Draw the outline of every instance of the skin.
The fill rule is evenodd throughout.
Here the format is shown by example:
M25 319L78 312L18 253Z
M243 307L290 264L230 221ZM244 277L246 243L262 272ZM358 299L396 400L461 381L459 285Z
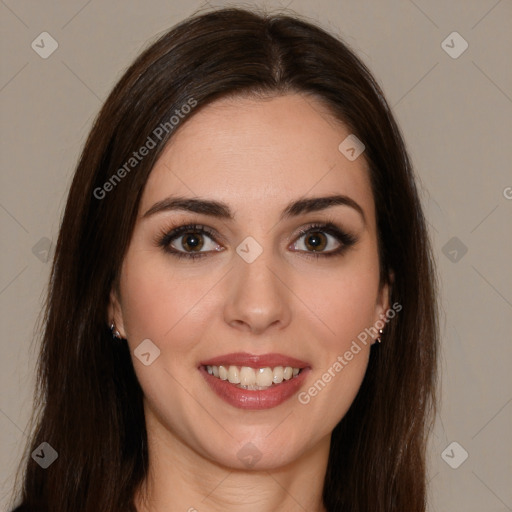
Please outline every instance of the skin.
M180 127L157 162L145 187L133 236L122 266L119 294L112 290L109 314L132 352L134 367L143 390L149 448L150 473L135 497L138 511L212 511L263 512L307 510L324 511L321 498L332 430L349 409L363 380L373 339L339 372L308 404L301 404L295 396L275 408L250 412L230 406L212 392L197 368L200 361L231 352L259 354L277 352L309 362L311 371L300 391L307 391L349 348L363 330L375 324L388 308L388 286L380 287L374 202L364 155L351 162L337 148L351 132L342 124L334 120L317 100L297 93L263 100L243 98L222 99L195 113ZM204 224L222 236L216 241L203 234L203 251L211 251L207 257L195 260L179 259L165 252L154 239L168 228L189 223ZM341 256L313 258L305 236L298 237L300 228L329 220L358 238ZM234 213L234 221L186 211L166 211L142 218L155 203L171 195L212 199L227 203ZM336 193L348 196L364 211L364 217L350 206L340 205L279 221L279 216L288 203L304 197L328 196ZM133 350L147 337L160 349L160 356L147 367L133 355ZM253 263L246 263L235 250L248 235L254 238L264 251ZM236 454L248 442L255 446L262 458L250 469ZM325 251L335 250L341 243L324 231ZM186 251L181 237L171 242L176 250Z

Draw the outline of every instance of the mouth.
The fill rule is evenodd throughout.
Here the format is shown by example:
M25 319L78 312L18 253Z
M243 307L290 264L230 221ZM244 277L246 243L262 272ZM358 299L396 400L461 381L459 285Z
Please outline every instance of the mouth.
M305 362L279 354L269 354L261 356L240 353L218 357L201 363L198 368L211 388L218 396L231 405L238 408L255 410L271 408L281 404L297 392L311 368Z

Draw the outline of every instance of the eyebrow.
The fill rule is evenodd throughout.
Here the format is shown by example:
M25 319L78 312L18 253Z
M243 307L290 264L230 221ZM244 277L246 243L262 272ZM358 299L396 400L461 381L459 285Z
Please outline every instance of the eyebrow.
M191 198L171 196L159 201L143 214L143 218L147 218L159 212L179 210L186 211L212 216L217 218L229 220L234 220L234 214L226 203L212 200L197 198ZM343 195L332 195L323 197L304 198L290 203L281 213L280 220L298 216L302 214L324 210L330 207L342 205L350 207L359 213L366 224L366 221L364 212L360 205L350 197Z

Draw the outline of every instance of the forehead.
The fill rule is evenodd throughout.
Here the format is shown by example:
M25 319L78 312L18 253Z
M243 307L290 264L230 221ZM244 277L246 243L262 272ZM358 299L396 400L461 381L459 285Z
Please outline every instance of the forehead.
M366 161L362 155L352 162L339 151L338 146L352 132L342 123L334 119L322 104L310 96L293 94L264 99L236 98L218 100L195 113L176 131L156 163L148 179L141 202L141 212L146 211L154 203L170 195L197 196L223 201L231 205L241 215L254 213L254 208L270 213L279 211L284 205L297 198L341 193L349 196L361 205L369 217L373 217L373 200Z

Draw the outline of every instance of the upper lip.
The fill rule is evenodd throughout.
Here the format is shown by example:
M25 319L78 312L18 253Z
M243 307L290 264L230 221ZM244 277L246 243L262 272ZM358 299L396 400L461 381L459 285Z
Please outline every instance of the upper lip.
M231 365L238 366L244 366L256 368L286 366L297 368L305 368L309 366L308 363L292 357L277 353L272 353L257 355L239 352L240 353L232 353L223 355L206 360L200 363L201 366L216 366L223 365L227 366Z

